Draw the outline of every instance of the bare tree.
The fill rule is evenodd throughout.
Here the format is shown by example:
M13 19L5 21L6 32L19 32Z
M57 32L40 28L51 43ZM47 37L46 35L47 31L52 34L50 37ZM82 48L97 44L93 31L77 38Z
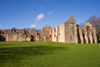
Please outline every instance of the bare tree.
M81 23L80 24L80 25L83 30L83 27L87 24L83 22Z
M92 16L86 21L89 22L96 28L97 37L100 41L100 17Z
M25 32L25 33L29 33L29 30L37 30L34 28L24 28Z
M89 22L94 26L95 26L97 33L100 33L100 17L92 16L86 21Z
M38 30L37 28L38 34L40 34L41 30L41 28L39 28Z

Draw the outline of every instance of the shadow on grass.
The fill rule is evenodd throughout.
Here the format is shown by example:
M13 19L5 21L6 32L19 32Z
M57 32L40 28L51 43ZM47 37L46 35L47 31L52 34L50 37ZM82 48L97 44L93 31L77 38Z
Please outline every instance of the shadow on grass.
M27 56L32 55L33 56L40 55L53 54L55 50L66 50L66 48L64 47L58 47L44 46L36 46L32 47L19 47L5 48L0 48L0 61L9 60L15 60L13 59L17 60L25 57L21 57L23 56Z

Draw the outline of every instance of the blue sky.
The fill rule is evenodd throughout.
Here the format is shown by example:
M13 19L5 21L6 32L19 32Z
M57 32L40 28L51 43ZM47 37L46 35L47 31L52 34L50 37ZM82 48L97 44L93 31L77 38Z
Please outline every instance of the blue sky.
M33 27L37 29L42 28L47 24L48 24L52 27L54 27L58 26L62 23L66 22L72 14L75 19L76 19L76 23L79 24L85 22L87 21L85 20L88 20L90 16L97 15L95 16L100 17L100 0L0 0L0 29L10 29L14 27L20 29L29 28L33 28Z

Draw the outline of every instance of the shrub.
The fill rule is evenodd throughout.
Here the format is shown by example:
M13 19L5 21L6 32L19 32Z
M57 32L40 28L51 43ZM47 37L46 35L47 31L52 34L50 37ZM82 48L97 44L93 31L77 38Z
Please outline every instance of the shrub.
M96 41L99 43L100 43L100 40Z

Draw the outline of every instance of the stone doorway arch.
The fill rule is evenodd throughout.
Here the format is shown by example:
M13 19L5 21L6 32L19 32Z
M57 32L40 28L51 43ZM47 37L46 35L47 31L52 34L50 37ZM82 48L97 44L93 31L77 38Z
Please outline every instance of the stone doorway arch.
M31 41L34 41L34 36L31 35Z

